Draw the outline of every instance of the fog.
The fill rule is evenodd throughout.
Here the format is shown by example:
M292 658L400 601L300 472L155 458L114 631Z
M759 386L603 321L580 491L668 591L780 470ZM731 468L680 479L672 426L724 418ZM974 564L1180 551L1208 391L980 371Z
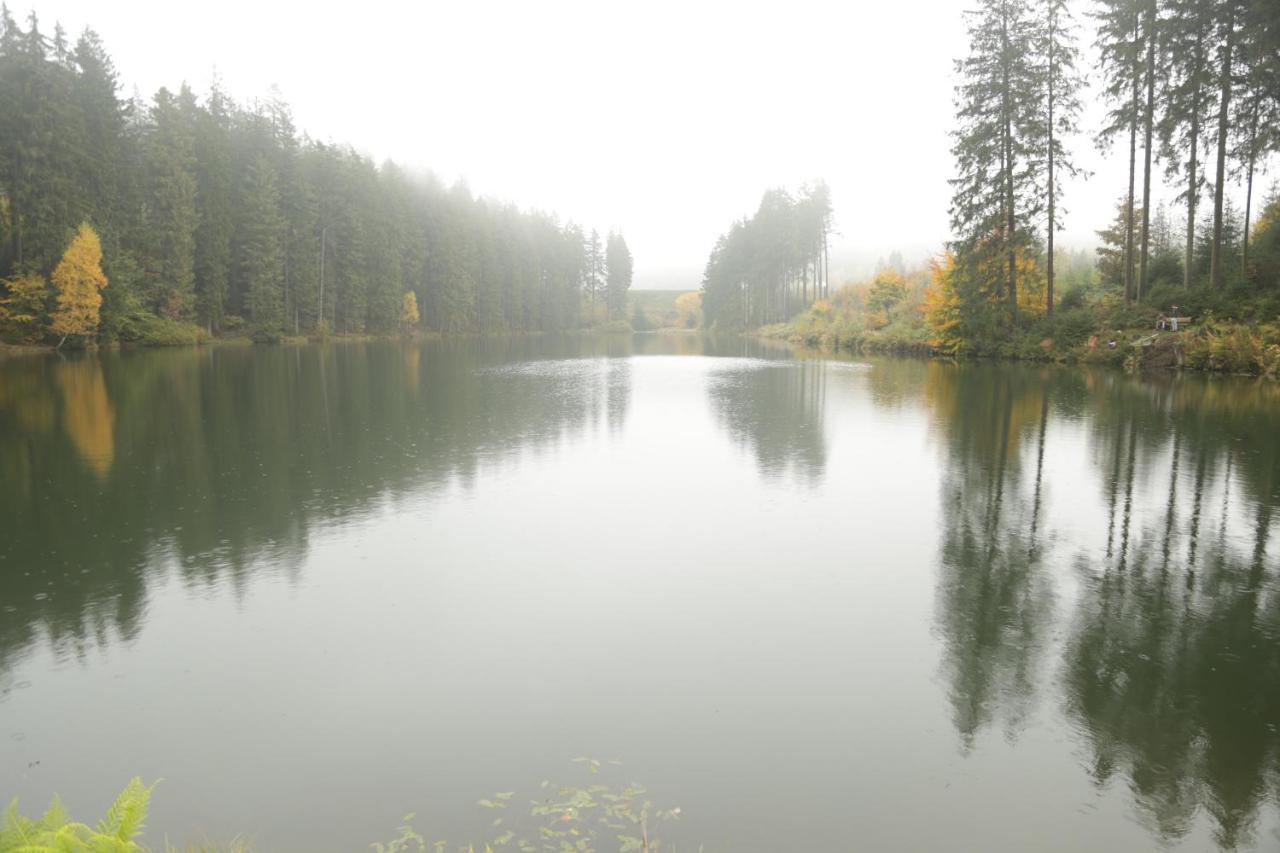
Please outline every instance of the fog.
M636 259L636 287L695 288L713 241L733 220L752 211L764 189L823 177L831 186L835 202L834 273L857 275L896 249L913 261L941 248L948 235L953 63L967 48L960 1L834 4L801 0L784 4L701 3L469 2L402 4L374 0L357 5L226 2L188 5L149 0L40 0L33 5L47 32L58 19L72 34L89 24L99 31L118 66L125 94L188 82L203 93L215 71L234 98L266 97L273 85L292 106L297 126L316 138L351 144L364 153L467 183L474 193L556 212L585 226L624 231ZM1076 161L1094 176L1067 182L1062 246L1091 246L1126 184L1127 150L1103 159L1088 137L1075 140ZM1085 41L1093 38L1084 3L1074 8ZM1099 112L1092 92L1083 128L1096 130ZM1155 199L1172 198L1174 191L1156 188Z

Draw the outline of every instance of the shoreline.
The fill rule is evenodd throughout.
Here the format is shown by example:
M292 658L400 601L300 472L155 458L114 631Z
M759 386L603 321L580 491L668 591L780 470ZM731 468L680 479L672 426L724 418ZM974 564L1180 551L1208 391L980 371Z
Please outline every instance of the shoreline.
M1059 348L1050 337L1042 340L1036 352L1024 353L976 352L952 354L928 344L842 339L830 329L805 334L795 329L793 323L770 325L741 333L759 340L777 341L812 352L908 357L950 361L978 361L1017 364L1047 364L1117 368L1127 373L1176 372L1280 380L1280 345L1267 343L1263 338L1265 324L1247 321L1215 325L1211 331L1204 326L1191 326L1178 332L1128 328L1115 330L1108 334L1092 334L1084 344ZM1250 363L1253 369L1239 369L1242 361Z

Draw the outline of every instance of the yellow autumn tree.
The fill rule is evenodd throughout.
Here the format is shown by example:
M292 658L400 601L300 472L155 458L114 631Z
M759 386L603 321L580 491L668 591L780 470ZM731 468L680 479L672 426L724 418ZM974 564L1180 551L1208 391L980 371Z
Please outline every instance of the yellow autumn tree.
M956 263L954 255L949 251L940 257L931 259L929 263L932 276L931 281L925 292L921 308L931 333L930 344L941 352L956 353L963 348L961 300L956 284Z
M35 274L23 274L3 282L2 291L4 295L0 297L0 333L11 339L23 342L32 342L42 337L46 317L47 285L43 277Z
M406 334L411 333L414 328L418 325L420 318L416 295L413 291L408 291L403 294L402 304L399 321L402 329Z
M678 325L683 328L695 328L702 324L702 296L700 292L695 291L682 294L675 301L675 306L678 316Z
M52 274L52 281L57 293L57 306L50 329L60 337L59 348L69 336L90 337L96 334L102 300L101 291L109 283L101 268L102 252L100 240L93 228L82 222L76 235Z

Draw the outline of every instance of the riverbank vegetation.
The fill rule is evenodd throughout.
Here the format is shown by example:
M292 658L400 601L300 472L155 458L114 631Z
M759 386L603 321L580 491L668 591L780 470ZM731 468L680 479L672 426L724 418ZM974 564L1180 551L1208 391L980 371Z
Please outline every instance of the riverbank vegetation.
M650 798L646 788L635 783L603 783L597 775L606 765L597 759L581 758L573 760L590 775L579 784L556 784L543 779L532 798L517 799L516 791L498 792L478 800L476 805L485 811L487 829L483 838L459 843L427 838L414 828L415 813L405 815L392 840L367 845L377 853L436 853L507 849L519 851L562 850L589 851L616 850L620 853L658 853L671 848L657 836L662 827L680 818L681 808L659 808ZM0 853L146 853L151 849L140 842L156 782L148 786L135 777L113 803L103 819L93 826L73 820L57 796L39 819L21 815L15 799L0 818ZM206 841L178 847L166 842L160 850L169 853L249 853L254 846L239 840L224 844ZM609 770L621 763L611 761Z
M474 196L463 183L448 187L430 175L413 174L391 162L379 165L346 145L316 141L295 128L289 106L276 94L249 104L234 103L215 78L203 97L184 84L175 91L163 87L149 100L122 97L119 77L103 43L91 29L73 42L59 25L48 35L33 12L22 27L6 7L0 10L0 340L10 343L111 342L190 344L210 336L244 336L275 341L286 335L389 334L411 327L440 332L554 331L621 318L632 276L632 256L621 233L602 235L553 216ZM102 256L96 294L59 285L55 269L76 256L76 239L91 232ZM420 315L416 324L404 308L410 295Z
M1078 68L1080 29L1063 0L980 0L967 16L969 51L956 67L951 218L952 239L925 270L886 265L867 281L852 283L830 295L801 288L799 302L785 297L794 259L808 244L803 226L774 227L778 191L769 191L755 216L733 226L712 251L704 281L707 325L750 329L774 322L764 333L804 342L882 351L1185 366L1274 374L1280 337L1280 196L1274 188L1256 220L1256 182L1269 156L1280 152L1280 24L1272 4L1230 0L1095 0L1088 19L1100 61L1096 95L1109 107L1102 127L1089 129L1079 123L1086 86ZM1116 219L1097 228L1098 248L1092 258L1057 248L1064 175L1077 176L1069 142L1091 129L1098 148L1128 154L1128 186L1119 188ZM1151 199L1160 168L1186 217ZM1174 308L1191 326L1167 333L1157 329ZM1232 202L1229 184L1244 194L1243 212Z

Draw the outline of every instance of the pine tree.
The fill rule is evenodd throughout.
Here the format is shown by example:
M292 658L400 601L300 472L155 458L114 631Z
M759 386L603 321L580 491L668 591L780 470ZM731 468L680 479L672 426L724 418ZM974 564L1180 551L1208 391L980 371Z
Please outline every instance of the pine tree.
M232 107L215 77L205 104L198 117L194 137L197 195L199 202L199 224L194 235L193 273L195 282L197 319L211 332L220 331L226 313L231 279L231 248L235 225L234 197L235 193L234 158L231 133Z
M1206 113L1211 99L1210 89L1213 77L1209 59L1213 34L1212 0L1165 0L1170 12L1165 25L1168 62L1163 97L1164 109L1158 126L1163 155L1170 178L1179 173L1184 176L1185 186L1178 198L1187 204L1185 243L1183 259L1184 287L1191 287L1194 263L1196 218L1199 196L1204 183L1200 146L1208 120Z
M1124 295L1126 300L1133 300L1136 291L1134 273L1135 212L1136 154L1137 133L1140 123L1140 96L1144 53L1141 40L1141 25L1144 0L1100 0L1095 16L1098 28L1097 43L1104 83L1103 92L1110 105L1106 124L1096 139L1100 148L1108 147L1116 136L1127 131L1129 136L1129 169L1124 257Z
M598 230L593 229L587 241L585 249L585 263L586 269L584 281L589 297L589 311L591 319L595 321L596 294L603 289L604 261L600 237Z
M1001 268L1003 281L987 280L988 289L1003 287L1009 316L1017 316L1017 255L1032 244L1034 233L1029 224L1037 214L1037 171L1042 154L1036 144L1044 135L1044 97L1034 65L1036 24L1024 0L982 0L977 10L966 14L970 55L957 63L956 111L957 127L952 133L957 175L952 181L951 221L954 238L951 246L959 264L986 280Z
M1211 287L1218 289L1226 287L1222 259L1224 252L1224 196L1227 160L1231 130L1229 124L1232 97L1236 87L1235 76L1235 64L1237 60L1237 29L1241 0L1220 0L1217 29L1218 101L1216 178L1214 184L1214 204L1209 277Z
M254 337L260 340L271 340L279 337L283 327L283 242L284 223L279 210L279 192L275 168L266 156L260 155L250 163L245 173L242 200L240 247L240 266L247 295L249 318Z
M1055 233L1060 226L1056 216L1062 172L1077 176L1078 171L1063 142L1064 137L1076 133L1081 107L1079 95L1083 82L1076 70L1078 54L1073 22L1065 0L1040 0L1038 7L1036 49L1044 59L1040 88L1044 93L1044 147L1046 166L1043 191L1047 208L1046 295L1047 315L1052 316L1055 299L1054 245Z
M625 317L628 294L632 282L633 272L633 258L623 236L619 233L612 232L608 235L606 247L606 258L607 276L606 281L607 305L610 318Z
M145 166L149 203L144 221L148 279L147 301L156 313L175 319L189 319L194 309L194 259L197 218L194 134L195 100L190 88L184 86L177 97L162 87L156 95L150 113Z

